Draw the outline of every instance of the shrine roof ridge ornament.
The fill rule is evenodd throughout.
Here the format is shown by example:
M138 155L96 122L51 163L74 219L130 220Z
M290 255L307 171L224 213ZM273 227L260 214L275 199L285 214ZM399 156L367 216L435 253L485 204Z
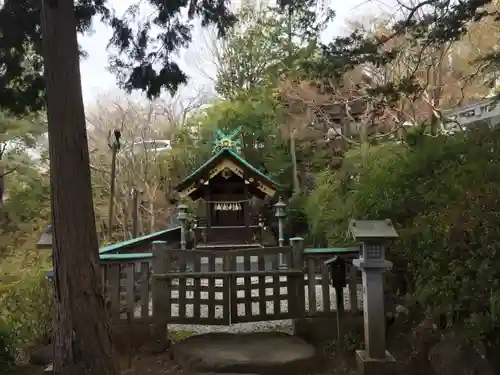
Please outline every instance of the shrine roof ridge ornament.
M234 139L241 133L242 126L239 126L238 128L228 134L227 134L220 129L216 127L216 136L213 142L213 146L212 153L214 154L224 149L229 149L233 151L237 151L237 148L241 146L240 140Z

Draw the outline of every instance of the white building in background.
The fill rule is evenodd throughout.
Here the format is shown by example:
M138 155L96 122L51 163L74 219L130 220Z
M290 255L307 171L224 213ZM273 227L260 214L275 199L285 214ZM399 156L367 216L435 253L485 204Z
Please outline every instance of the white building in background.
M457 124L463 127L467 127L479 121L484 121L488 123L492 126L497 126L500 122L500 102L490 98L475 102L465 106L459 107L444 111L443 112L444 117L449 121L448 127L452 128L457 126Z
M162 153L168 151L172 149L171 140L139 140L134 142L131 146L133 153L137 153L145 151L153 151L156 153Z

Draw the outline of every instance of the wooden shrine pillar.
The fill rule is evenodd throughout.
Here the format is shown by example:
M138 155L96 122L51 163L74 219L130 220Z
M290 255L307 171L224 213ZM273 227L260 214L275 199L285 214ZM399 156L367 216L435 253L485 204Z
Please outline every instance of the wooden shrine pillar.
M211 231L212 216L214 213L214 207L212 203L211 204L212 198L211 189L207 189L206 194L205 192L206 208L206 227L205 231L206 235L206 242L209 242L210 231ZM208 184L210 184L210 180L208 180ZM200 234L201 236L201 231Z
M245 202L242 203L245 224L246 230L247 235L248 243L252 243L253 239L251 224L251 210L249 196L249 191L247 182L247 176L245 176L244 181L244 196Z

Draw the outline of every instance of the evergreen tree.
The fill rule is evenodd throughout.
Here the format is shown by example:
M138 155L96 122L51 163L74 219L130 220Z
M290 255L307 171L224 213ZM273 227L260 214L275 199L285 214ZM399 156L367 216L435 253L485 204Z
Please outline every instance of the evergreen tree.
M79 67L79 58L82 52L78 48L77 33L88 31L94 16L111 25L114 31L111 43L118 52L112 59L112 65L123 88L128 90L139 89L147 93L150 98L158 96L163 88L175 93L179 85L186 82L186 76L171 58L173 52L190 43L192 20L196 17L202 18L202 25L215 24L221 36L234 23L234 16L228 11L225 0L219 0L170 2L155 0L148 1L157 11L151 18L139 24L137 32L133 31L134 20L117 18L103 0L5 0L0 9L0 109L18 114L39 110L47 104L52 203L52 220L54 235L53 262L55 271L54 284L54 373L77 375L119 375L118 363L114 360L108 317L105 307L99 270L98 245L95 225L90 175L88 146ZM160 28L158 35L152 35L153 25ZM129 14L137 16L137 6L131 8ZM183 19L180 13L187 9L188 19Z

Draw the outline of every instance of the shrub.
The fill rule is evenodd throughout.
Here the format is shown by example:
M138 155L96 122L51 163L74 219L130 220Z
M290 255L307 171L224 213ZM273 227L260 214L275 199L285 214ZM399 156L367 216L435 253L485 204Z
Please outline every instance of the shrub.
M285 227L285 238L289 238L299 236L306 236L308 230L307 217L303 209L306 196L303 194L293 196L288 203L286 208ZM277 220L274 216L274 209L272 219L274 219L276 223ZM312 240L305 237L306 241L310 241Z
M339 175L325 175L309 199L309 216L314 230L325 231L333 246L343 237L348 219L377 219L392 218L401 238L391 246L388 256L404 274L413 297L423 303L431 314L446 315L452 327L467 330L471 338L483 345L496 347L500 346L500 264L498 260L500 256L500 165L500 130L479 129L451 136L416 138L413 147L378 145L366 160L352 162L347 172L354 176L346 186L341 184Z
M35 346L46 342L52 331L52 296L50 284L44 278L44 272L40 271L32 277L26 278L4 290L0 297L0 302L2 309L0 316L10 330L13 344L16 349L16 356L22 358L25 356L27 350Z
M388 143L371 147L368 151L365 161L360 150L356 149L347 152L342 170L333 172L328 170L318 175L316 188L309 196L305 204L305 209L308 219L310 233L317 238L326 237L331 246L351 245L352 239L346 237L349 220L354 218L361 219L359 211L356 206L360 204L357 192L365 186L364 182L360 183L360 179L365 178L368 172L372 178L378 178L379 182L385 182L392 173L389 169L390 164L404 157L407 150L404 146ZM372 201L370 194L366 194L368 199ZM370 202L360 202L366 204Z
M9 374L14 367L15 363L15 358L14 353L15 353L13 340L12 339L12 335L9 329L4 323L0 322L0 373L5 374Z

